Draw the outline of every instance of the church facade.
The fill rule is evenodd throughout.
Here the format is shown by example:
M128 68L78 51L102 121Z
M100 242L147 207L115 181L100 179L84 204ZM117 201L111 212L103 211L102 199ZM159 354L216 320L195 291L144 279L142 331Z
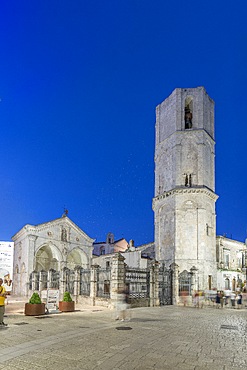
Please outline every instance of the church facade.
M56 272L60 273L65 268L72 270L79 266L85 269L90 267L91 263L94 239L91 238L86 234L65 214L61 217L52 221L37 225L26 225L18 232L12 238L14 242L13 285L13 294L18 295L23 295L28 296L31 289L33 290L30 285L32 273L39 275L43 272Z

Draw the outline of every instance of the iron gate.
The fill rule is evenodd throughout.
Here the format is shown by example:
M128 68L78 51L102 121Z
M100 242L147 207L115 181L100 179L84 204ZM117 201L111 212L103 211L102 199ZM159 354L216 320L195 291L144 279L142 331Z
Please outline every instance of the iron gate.
M89 269L80 269L80 295L85 295L89 296L90 294L90 284L91 270Z
M172 270L165 267L165 264L162 264L159 269L159 299L160 305L172 305Z
M60 272L56 271L52 269L49 271L50 275L50 288L53 289L57 289L58 291L60 284Z
M187 271L188 270L184 270L183 272L179 274L179 294L180 296L182 291L184 293L182 294L191 295L192 276L192 273Z
M75 276L75 272L74 270L66 269L64 270L65 278L65 291L68 291L72 296L74 293L74 288Z
M148 269L134 268L129 268L129 267L126 269L125 282L128 288L128 292L129 296L130 299L141 298L149 298L150 288L150 273Z
M110 286L111 274L111 270L108 268L102 269L104 268L101 268L97 270L97 297L111 298L110 297Z

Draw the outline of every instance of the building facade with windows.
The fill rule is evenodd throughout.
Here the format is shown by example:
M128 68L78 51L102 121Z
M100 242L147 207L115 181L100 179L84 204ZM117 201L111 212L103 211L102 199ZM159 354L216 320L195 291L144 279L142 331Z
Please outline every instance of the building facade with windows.
M231 290L241 290L245 287L246 283L247 269L247 254L246 243L241 242L222 236L216 236L216 247L217 269L217 285L218 289Z
M115 241L114 234L110 232L107 235L106 240L101 242L94 242L93 245L93 254L94 256L98 256L107 255L112 253L123 252L128 249L129 243L125 240L127 239L122 238ZM133 243L131 240L129 244Z

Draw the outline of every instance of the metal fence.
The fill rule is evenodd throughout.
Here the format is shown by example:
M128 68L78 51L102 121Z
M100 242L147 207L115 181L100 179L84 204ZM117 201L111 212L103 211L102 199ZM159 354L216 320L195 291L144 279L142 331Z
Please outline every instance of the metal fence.
M181 292L185 292L188 294L186 295L191 295L192 276L192 273L187 271L188 270L184 270L183 272L179 274L179 294L181 294Z
M108 268L103 269L99 268L97 272L97 291L96 295L97 297L110 298L110 288L111 274L111 270Z
M91 270L89 269L81 269L80 272L80 284L79 293L80 295L84 295L89 296L90 294L90 282Z
M158 281L159 283L159 299L160 305L171 305L172 303L172 273L171 269L166 268L164 263L162 264L159 269Z
M75 274L75 270L65 269L64 269L65 287L65 291L67 291L71 294L73 295L74 294L74 290Z
M128 268L126 270L125 280L126 284L128 287L129 298L149 298L150 288L150 273L148 269L144 269Z
M48 271L50 272L50 283L49 285L51 289L59 289L60 283L60 272L53 270Z

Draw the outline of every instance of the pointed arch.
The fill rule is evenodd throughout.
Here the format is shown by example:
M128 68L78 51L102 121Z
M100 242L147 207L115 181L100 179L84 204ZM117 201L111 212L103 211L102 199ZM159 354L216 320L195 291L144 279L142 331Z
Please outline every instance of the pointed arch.
M38 272L43 271L47 271L51 269L58 271L60 268L60 263L62 260L62 256L60 250L54 244L50 243L48 244L44 244L39 247L36 252L35 255L34 270Z
M89 263L88 258L86 254L81 248L77 247L76 247L68 254L67 259L67 266L69 269L73 269L77 266L84 267L82 268L87 268L89 267Z

